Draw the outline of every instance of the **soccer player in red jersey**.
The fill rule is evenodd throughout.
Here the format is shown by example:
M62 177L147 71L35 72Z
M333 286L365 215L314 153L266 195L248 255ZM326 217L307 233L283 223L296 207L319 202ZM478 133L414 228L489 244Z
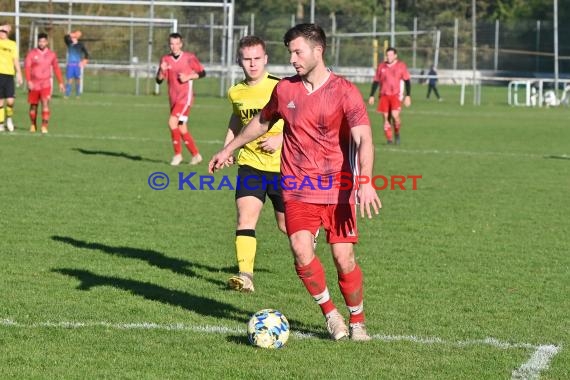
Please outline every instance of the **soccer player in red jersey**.
M169 40L170 54L162 56L156 77L156 81L159 85L163 80L167 79L170 107L170 115L168 123L170 130L175 154L170 164L177 167L183 160L180 142L181 138L193 157L190 162L191 165L197 165L203 160L187 126L188 117L194 98L192 86L195 79L203 78L206 74L203 66L196 56L192 53L182 51L183 44L182 37L179 33L170 33Z
M336 340L349 336L354 340L370 340L364 324L363 295L363 274L355 259L354 246L358 239L356 224L356 197L359 202L360 214L371 218L373 212L377 214L382 205L371 183L362 184L356 189L352 186L343 186L341 176L351 185L356 169L361 176L372 178L374 151L371 128L366 108L359 91L351 82L329 71L324 62L326 38L323 29L314 24L300 24L288 30L283 39L290 55L290 61L298 75L282 79L276 86L268 103L248 124L245 129L212 158L209 165L210 172L224 167L235 149L265 133L275 119L283 118L284 122L281 168L286 226L298 276L325 316L327 328L332 338ZM324 227L338 274L338 283L349 313L350 330L332 300L327 287L324 269L313 247L313 234L320 226Z
M36 122L38 109L38 104L41 100L42 109L41 118L41 131L43 135L48 132L48 125L51 112L50 113L49 103L51 99L53 78L51 72L55 73L59 86L60 93L65 90L61 71L58 64L56 53L48 48L48 35L45 33L39 33L37 39L37 47L31 50L27 55L24 63L25 73L28 89L29 116L31 121L30 132L36 132L37 128Z
M406 65L403 61L399 61L397 57L397 52L395 48L389 47L386 51L386 60L378 65L373 81L368 104L373 105L375 100L374 95L380 84L380 100L377 109L377 111L383 114L384 126L384 131L388 144L392 144L392 129L389 118L391 114L394 121L394 131L396 144L400 144L400 133L401 123L400 114L401 110L400 91L400 81L403 80L405 85L405 90L404 105L408 108L411 104L411 90L410 75Z

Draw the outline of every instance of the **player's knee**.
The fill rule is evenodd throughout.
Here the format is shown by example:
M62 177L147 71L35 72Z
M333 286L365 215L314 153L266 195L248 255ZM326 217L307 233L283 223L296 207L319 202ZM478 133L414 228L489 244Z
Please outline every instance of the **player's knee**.
M354 254L349 254L345 255L339 255L335 256L334 261L338 272L343 273L349 273L353 271L356 265Z
M302 266L307 265L310 263L314 256L313 246L310 238L306 238L297 233L290 236L290 246L296 262L297 264Z
M237 225L237 229L240 230L248 229L249 230L255 230L257 222L257 218L253 217L249 217L243 216L239 215L241 216L238 216Z

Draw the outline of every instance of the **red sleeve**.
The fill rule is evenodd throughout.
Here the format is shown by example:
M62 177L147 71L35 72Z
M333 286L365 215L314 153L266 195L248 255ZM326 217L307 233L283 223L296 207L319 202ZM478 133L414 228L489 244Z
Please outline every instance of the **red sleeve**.
M278 100L277 91L276 91L280 84L277 84L274 88L272 92L271 96L268 102L260 112L260 121L263 122L277 120L281 117L280 116L278 110ZM274 123L269 123L272 124Z
M348 123L350 128L362 125L366 125L370 126L370 122L367 110L365 105L362 99L362 95L356 86L348 82L348 85L347 91L345 91L345 96L343 106Z
M30 82L31 80L31 75L32 55L32 51L30 51L27 55L24 62L25 76L27 82Z
M205 70L201 63L198 59L193 53L191 56L190 54L189 61L190 67L194 72L199 73Z
M401 76L403 80L408 80L410 79L410 75L406 64L404 62L400 61L401 65Z
M56 54L54 52L53 56L52 63L53 70L57 79L59 84L63 84L63 79L62 75L58 62Z

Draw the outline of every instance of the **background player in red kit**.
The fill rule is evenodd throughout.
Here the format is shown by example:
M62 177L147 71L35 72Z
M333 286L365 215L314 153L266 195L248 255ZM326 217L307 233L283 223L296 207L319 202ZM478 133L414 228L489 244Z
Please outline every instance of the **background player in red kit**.
M352 83L328 70L324 62L326 38L323 29L314 24L299 24L288 31L283 38L290 55L290 61L298 75L282 79L276 86L267 105L248 124L243 131L212 158L208 167L211 172L224 166L234 150L266 132L273 121L282 118L284 122L281 168L286 226L298 276L325 316L328 331L333 339L338 340L349 335L352 340L370 340L364 325L363 292L363 275L355 260L354 245L357 241L355 195L353 186L342 186L340 178L341 172L351 184L358 160L360 175L371 178L374 158L374 149L370 124L366 108L359 91ZM313 250L313 234L321 225L324 227L337 270L339 287L350 314L350 331L330 297L323 266ZM372 208L376 215L382 204L371 184L367 183L357 188L361 214L372 218ZM317 187L300 185L304 183L321 184Z
M170 164L177 167L183 160L180 142L181 137L193 157L190 162L191 165L196 165L202 161L202 157L187 127L188 116L194 99L192 86L195 79L203 78L206 74L202 65L196 56L192 53L182 51L183 42L180 34L176 33L170 33L169 40L170 54L163 56L160 62L159 69L156 76L156 81L159 85L166 78L168 85L170 108L170 115L168 123L170 130L175 154Z
M60 93L65 90L61 71L59 67L57 57L55 52L48 48L48 37L46 33L39 33L37 40L37 47L31 50L26 56L24 65L26 78L28 89L29 116L31 121L30 132L36 132L37 126L36 122L38 109L38 104L41 100L42 109L41 118L41 132L44 134L48 132L48 125L50 117L50 111L49 104L53 90L52 85L53 80L52 73L55 73L59 86Z
M399 61L397 57L397 52L395 48L389 47L386 51L386 61L379 64L373 81L368 104L373 105L375 100L373 95L380 84L380 99L377 110L383 114L385 136L388 144L392 144L392 131L389 117L391 115L394 120L394 131L396 144L400 144L400 132L401 124L400 113L401 109L400 92L400 81L403 80L405 85L405 90L404 105L407 107L411 105L411 90L410 75L406 65L403 61Z

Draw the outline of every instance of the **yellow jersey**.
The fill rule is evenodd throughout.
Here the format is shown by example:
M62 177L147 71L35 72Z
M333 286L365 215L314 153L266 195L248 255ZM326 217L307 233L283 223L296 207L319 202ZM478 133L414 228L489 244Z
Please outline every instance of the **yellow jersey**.
M265 72L264 78L254 85L248 85L245 80L231 87L228 91L228 98L232 105L234 114L240 119L243 128L267 103L275 86L280 79ZM283 120L279 120L273 125L269 131L255 140L245 145L239 150L237 161L238 165L247 165L263 171L276 172L280 172L281 147L273 153L264 152L258 146L258 142L263 139L283 132Z
M19 59L17 47L15 41L8 39L0 39L0 74L15 75L15 70L14 61Z

